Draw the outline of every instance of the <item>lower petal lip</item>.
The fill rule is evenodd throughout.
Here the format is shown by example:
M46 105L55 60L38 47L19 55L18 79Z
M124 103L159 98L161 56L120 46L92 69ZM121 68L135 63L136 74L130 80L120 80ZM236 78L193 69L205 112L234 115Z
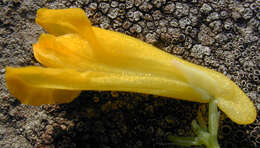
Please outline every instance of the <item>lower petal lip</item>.
M141 76L121 74L116 73L102 72L95 72L91 71L85 72L79 72L75 70L71 69L44 68L41 67L27 67L23 68L6 68L6 78L10 85L9 88L13 86L12 80L22 82L19 84L33 88L51 89L70 90L101 90L106 91L110 90L121 91L135 92L151 94L159 95L169 97L173 97L180 99L196 101L201 102L207 102L207 100L200 100L201 96L193 90L190 86L185 83L179 81L175 81L158 77L148 76ZM23 91L30 91L29 89ZM17 92L13 92L14 95Z

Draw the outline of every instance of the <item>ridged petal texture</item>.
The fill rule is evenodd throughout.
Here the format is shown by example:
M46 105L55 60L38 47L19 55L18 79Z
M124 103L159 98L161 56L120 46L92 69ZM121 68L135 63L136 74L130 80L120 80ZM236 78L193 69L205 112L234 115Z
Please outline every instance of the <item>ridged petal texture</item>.
M21 68L6 67L6 81L9 91L24 104L36 105L66 103L70 102L79 95L81 90L100 90L107 91L109 90L135 92L152 94L190 101L206 103L212 98L217 100L218 106L230 119L239 124L248 124L253 122L256 117L256 110L253 104L237 85L222 74L212 70L190 63L170 54L164 52L150 45L132 37L116 32L106 30L91 26L90 22L86 16L83 10L76 8L53 10L43 8L38 10L37 14L36 23L42 26L49 34L42 34L37 43L33 45L34 56L41 64L48 68L32 66Z

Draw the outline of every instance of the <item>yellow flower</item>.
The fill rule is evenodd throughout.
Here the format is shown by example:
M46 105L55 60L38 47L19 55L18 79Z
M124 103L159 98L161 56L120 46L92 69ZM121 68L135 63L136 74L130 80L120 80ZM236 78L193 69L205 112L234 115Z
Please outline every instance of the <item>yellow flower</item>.
M9 91L23 103L33 105L64 103L70 102L79 95L81 90L126 91L158 95L172 98L205 103L209 102L211 98L215 99L220 109L230 118L237 123L242 124L248 124L253 122L256 117L256 111L254 105L238 86L222 74L212 70L190 63L170 54L164 52L152 46L132 37L116 32L106 30L91 26L90 22L82 9L75 8L60 10L51 10L42 8L37 11L36 23L42 26L49 34L42 34L37 43L33 45L34 56L40 63L48 68L32 66L21 68L6 68L6 81Z

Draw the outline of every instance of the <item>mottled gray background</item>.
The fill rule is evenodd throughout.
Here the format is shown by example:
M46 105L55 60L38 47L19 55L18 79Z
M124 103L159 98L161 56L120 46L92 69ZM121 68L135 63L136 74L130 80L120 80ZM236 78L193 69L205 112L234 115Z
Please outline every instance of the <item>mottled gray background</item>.
M190 123L196 116L199 104L171 99L157 96L118 92L85 92L73 102L69 104L35 107L22 105L8 93L5 84L4 75L6 66L14 66L39 65L34 58L32 52L32 45L43 31L34 21L36 10L43 7L52 8L61 8L78 7L84 9L94 25L107 29L122 32L145 41L165 51L197 64L211 68L225 74L239 85L255 103L256 107L260 110L260 47L259 33L260 29L260 0L155 0L151 1L145 0L80 0L76 1L70 0L0 0L0 135L0 148L63 147L73 148L78 147L91 147L96 146L101 148L128 147L179 147L170 144L165 137L170 133L178 135L192 135ZM222 147L227 148L236 147L251 148L260 147L260 137L259 116L253 124L245 126L235 124L222 114L220 123L219 140Z

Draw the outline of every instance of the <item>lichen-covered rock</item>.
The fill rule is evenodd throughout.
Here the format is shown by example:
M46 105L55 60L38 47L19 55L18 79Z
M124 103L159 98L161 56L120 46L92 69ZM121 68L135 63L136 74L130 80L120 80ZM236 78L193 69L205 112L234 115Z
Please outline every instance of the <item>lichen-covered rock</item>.
M212 11L212 8L209 4L205 3L204 3L200 9L200 10L201 13L210 14L208 13Z
M195 57L196 58L203 58L203 56L208 55L209 56L211 52L211 49L209 47L200 45L201 44L197 44L193 46L191 50L191 56Z
M165 137L170 133L175 133L179 135L191 135L190 121L196 117L199 104L155 96L122 92L98 92L90 91L82 93L80 97L70 104L56 105L49 105L38 107L34 107L22 105L8 93L5 83L5 66L40 65L34 60L31 47L43 30L34 23L36 10L43 7L50 8L63 8L76 7L83 8L93 24L100 27L122 32L141 39L168 52L179 56L190 61L219 71L228 76L243 89L254 102L259 112L260 108L260 57L260 42L259 38L260 26L259 0L253 0L238 1L234 0L212 0L206 1L192 0L158 0L154 1L132 0L46 0L38 1L28 0L24 1L14 0L2 0L0 4L0 147L17 147L21 148L42 147L57 147L61 148L68 147L152 147L159 147L169 143ZM253 124L245 126L239 126L233 123L223 115L221 116L219 136L220 143L222 148L237 147L245 147L256 148L260 147L259 136L259 128L260 120L259 115Z
M203 45L212 45L215 41L215 39L211 36L214 36L210 28L205 25L202 25L200 28L200 32L198 34L198 39L201 43Z

